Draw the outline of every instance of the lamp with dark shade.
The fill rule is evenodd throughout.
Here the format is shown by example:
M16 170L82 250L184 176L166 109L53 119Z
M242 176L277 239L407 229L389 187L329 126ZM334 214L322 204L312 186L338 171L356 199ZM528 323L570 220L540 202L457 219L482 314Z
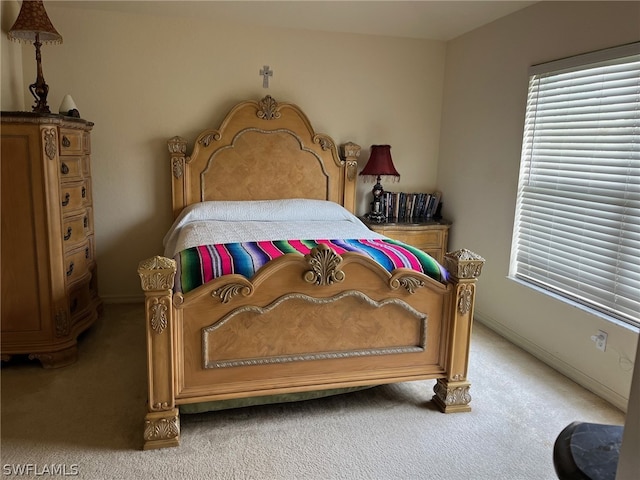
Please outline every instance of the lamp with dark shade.
M30 85L29 89L36 101L32 109L33 112L40 113L51 113L47 103L47 99L49 87L45 82L42 71L40 46L41 48L42 43L53 44L58 44L62 43L62 37L56 30L49 19L42 0L23 0L19 14L14 24L8 32L8 39L16 41L20 41L33 42L36 50L37 74L37 78L35 83Z
M392 177L397 181L400 176L393 163L390 152L390 145L372 145L370 157L366 165L360 174L371 179L375 179L376 183L372 189L373 199L371 212L366 215L371 222L382 223L386 221L386 217L382 211L382 196L384 192L383 188L380 182L382 177Z

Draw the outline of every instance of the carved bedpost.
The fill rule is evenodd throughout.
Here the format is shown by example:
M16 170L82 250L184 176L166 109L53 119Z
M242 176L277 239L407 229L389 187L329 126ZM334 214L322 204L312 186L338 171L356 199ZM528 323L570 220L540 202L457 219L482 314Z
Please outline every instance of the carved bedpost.
M171 159L173 202L173 207L174 219L179 214L186 205L185 190L185 183L187 180L187 159L186 154L187 142L183 137L176 136L168 140L167 144Z
M148 412L145 418L144 437L144 449L178 446L180 430L178 410L175 405L173 359L173 338L174 334L172 297L176 267L176 261L159 255L140 262L138 272L145 295L145 314L147 347L148 389Z
M469 404L471 397L469 393L470 384L467 379L467 374L471 333L473 320L476 284L485 260L478 255L465 249L445 254L444 265L451 275L454 286L454 293L451 306L453 313L453 321L449 326L446 362L447 377L438 379L434 389L433 401L444 413L471 411Z
M355 214L356 202L356 186L357 168L358 166L357 161L360 155L361 147L353 142L349 142L340 146L341 156L345 164L345 173L344 177L345 187L345 197L343 200L343 205L346 209Z

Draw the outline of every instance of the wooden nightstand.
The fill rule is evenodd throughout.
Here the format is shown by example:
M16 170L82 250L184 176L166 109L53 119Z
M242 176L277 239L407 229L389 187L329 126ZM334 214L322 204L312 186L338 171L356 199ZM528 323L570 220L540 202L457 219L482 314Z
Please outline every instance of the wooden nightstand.
M444 256L447 251L448 237L448 232L451 225L450 221L444 219L400 220L396 220L383 223L377 223L369 222L365 216L359 218L373 231L397 240L417 247L434 257L438 262L443 263Z

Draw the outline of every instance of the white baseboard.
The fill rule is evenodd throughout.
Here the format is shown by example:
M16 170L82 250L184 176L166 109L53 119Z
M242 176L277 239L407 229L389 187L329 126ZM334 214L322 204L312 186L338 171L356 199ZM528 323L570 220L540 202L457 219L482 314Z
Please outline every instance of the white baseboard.
M610 403L624 412L626 412L628 403L628 399L624 397L567 363L545 350L539 346L500 323L489 317L483 315L476 312L474 316L475 320L486 326L515 345L523 349L554 369Z

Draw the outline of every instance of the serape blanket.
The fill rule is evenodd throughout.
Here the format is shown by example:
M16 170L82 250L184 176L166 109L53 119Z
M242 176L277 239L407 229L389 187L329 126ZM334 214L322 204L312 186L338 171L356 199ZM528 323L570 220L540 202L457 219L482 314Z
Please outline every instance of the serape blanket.
M423 273L440 282L447 282L447 272L435 259L420 249L392 239L317 239L315 240L285 240L230 243L198 246L183 250L176 255L177 271L175 286L176 291L186 293L215 278L229 274L239 274L251 279L257 270L271 260L288 253L309 254L312 249L320 244L325 244L340 255L347 252L356 252L370 257L390 272L397 268L407 268Z

